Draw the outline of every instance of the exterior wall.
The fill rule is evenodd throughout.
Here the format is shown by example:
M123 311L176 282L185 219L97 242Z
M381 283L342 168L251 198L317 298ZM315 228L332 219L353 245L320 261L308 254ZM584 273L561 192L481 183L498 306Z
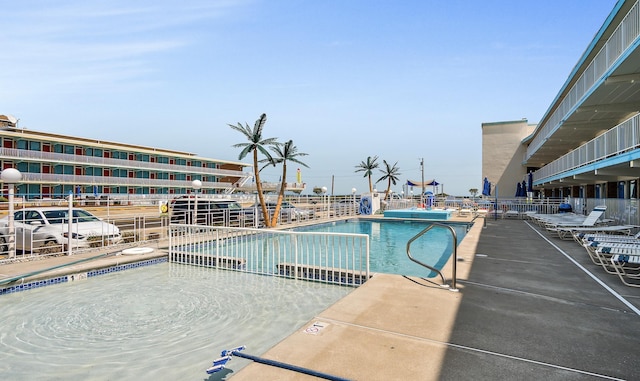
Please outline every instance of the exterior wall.
M153 195L185 194L192 190L192 180L202 180L202 194L233 193L233 183L249 175L242 170L248 164L199 157L192 153L61 135L15 128L15 124L7 117L0 116L0 168L16 168L22 172L23 180L17 186L17 193L28 198L59 198L71 193L81 196L94 197L107 195L111 198Z
M514 198L516 191L517 183L526 178L527 168L522 165L523 158L526 151L526 146L522 145L522 141L534 131L536 125L530 125L526 119L516 121L482 123L482 178L479 182L481 185L485 176L492 184L492 196L495 196L495 185L498 189L498 197L505 198Z

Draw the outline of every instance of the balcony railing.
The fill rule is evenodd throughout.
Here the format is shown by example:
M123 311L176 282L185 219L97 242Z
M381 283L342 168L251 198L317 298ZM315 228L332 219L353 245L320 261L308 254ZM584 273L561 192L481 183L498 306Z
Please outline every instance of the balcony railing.
M640 11L637 1L613 33L576 82L556 109L540 129L527 148L526 161L530 158L560 126L568 116L576 110L577 106L583 102L584 96L590 92L592 88L616 62L626 50L630 48L640 34Z
M115 177L74 175L35 173L22 173L22 178L21 182L26 183L68 184L78 185L81 184L87 184L101 186L128 186L151 187L184 188L192 188L192 182L184 180L153 179L143 178ZM220 189L229 190L233 189L231 183L202 181L203 187L207 189Z
M569 171L578 169L597 162L620 154L626 152L640 148L640 115L635 115L603 134L597 137L546 165L534 173L534 178L536 182L544 182Z
M140 170L148 170L196 174L200 174L212 176L239 177L251 176L241 171L227 170L194 166L190 166L149 162L99 157L48 152L25 150L9 148L0 148L0 157L13 160L28 161L90 165L106 167L135 169Z

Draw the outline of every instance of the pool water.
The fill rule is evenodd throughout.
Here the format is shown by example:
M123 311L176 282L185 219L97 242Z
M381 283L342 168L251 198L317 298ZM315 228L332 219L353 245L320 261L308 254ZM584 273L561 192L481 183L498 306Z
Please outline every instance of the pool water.
M0 372L3 380L206 380L220 380L248 364L248 360L237 358L228 363L228 369L208 377L205 371L222 350L246 344L246 352L258 356L305 324L324 309L349 293L352 288L298 280L256 275L233 271L164 263L6 295L0 297L2 316L0 324Z
M432 223L428 222L418 221L372 220L355 219L293 229L299 231L305 231L366 234L370 236L370 271L373 272L425 277L433 277L437 274L411 261L407 256L406 247L408 241ZM420 238L413 242L411 246L411 253L413 257L440 270L449 259L453 251L453 236L448 228L436 225ZM467 224L447 224L455 229L458 245L466 234Z

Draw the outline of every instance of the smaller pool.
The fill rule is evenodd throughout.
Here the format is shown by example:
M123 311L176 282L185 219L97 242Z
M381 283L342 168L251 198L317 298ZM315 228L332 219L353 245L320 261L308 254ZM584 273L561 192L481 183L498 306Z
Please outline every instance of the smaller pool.
M432 223L426 221L416 221L376 219L353 219L294 229L298 231L308 231L342 233L357 233L370 235L370 268L372 272L424 277L435 277L437 274L411 261L407 256L406 247L408 241ZM411 252L413 257L439 270L443 268L449 259L453 251L453 238L449 229L441 226L436 226L411 244ZM467 224L455 223L446 223L456 231L457 243L461 242L467 231Z
M411 208L407 209L389 210L384 211L384 217L403 218L421 219L436 220L448 220L451 216L454 210L434 209L428 209Z

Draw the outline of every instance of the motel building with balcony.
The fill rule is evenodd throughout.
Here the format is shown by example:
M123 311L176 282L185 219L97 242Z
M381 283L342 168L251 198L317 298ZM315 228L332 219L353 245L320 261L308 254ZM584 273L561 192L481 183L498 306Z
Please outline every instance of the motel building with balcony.
M150 198L166 199L193 192L192 181L199 180L203 183L199 193L213 197L228 195L241 190L253 177L253 166L245 163L199 157L196 154L166 149L69 136L18 128L16 119L10 115L0 115L0 162L3 169L16 167L22 174L22 180L16 186L16 194L26 199L52 199L63 198L73 192L74 197L91 198L107 198L111 200Z
M527 119L482 123L482 178L486 177L495 187L499 198L513 198L516 193L517 183L527 179L530 171L533 179L534 199L554 198L582 201L586 208L602 202L619 209L616 213L627 213L626 221L638 223L637 200L639 196L640 160L640 6L638 1L617 1L609 15L603 15L603 24L576 64L538 124L530 124Z

